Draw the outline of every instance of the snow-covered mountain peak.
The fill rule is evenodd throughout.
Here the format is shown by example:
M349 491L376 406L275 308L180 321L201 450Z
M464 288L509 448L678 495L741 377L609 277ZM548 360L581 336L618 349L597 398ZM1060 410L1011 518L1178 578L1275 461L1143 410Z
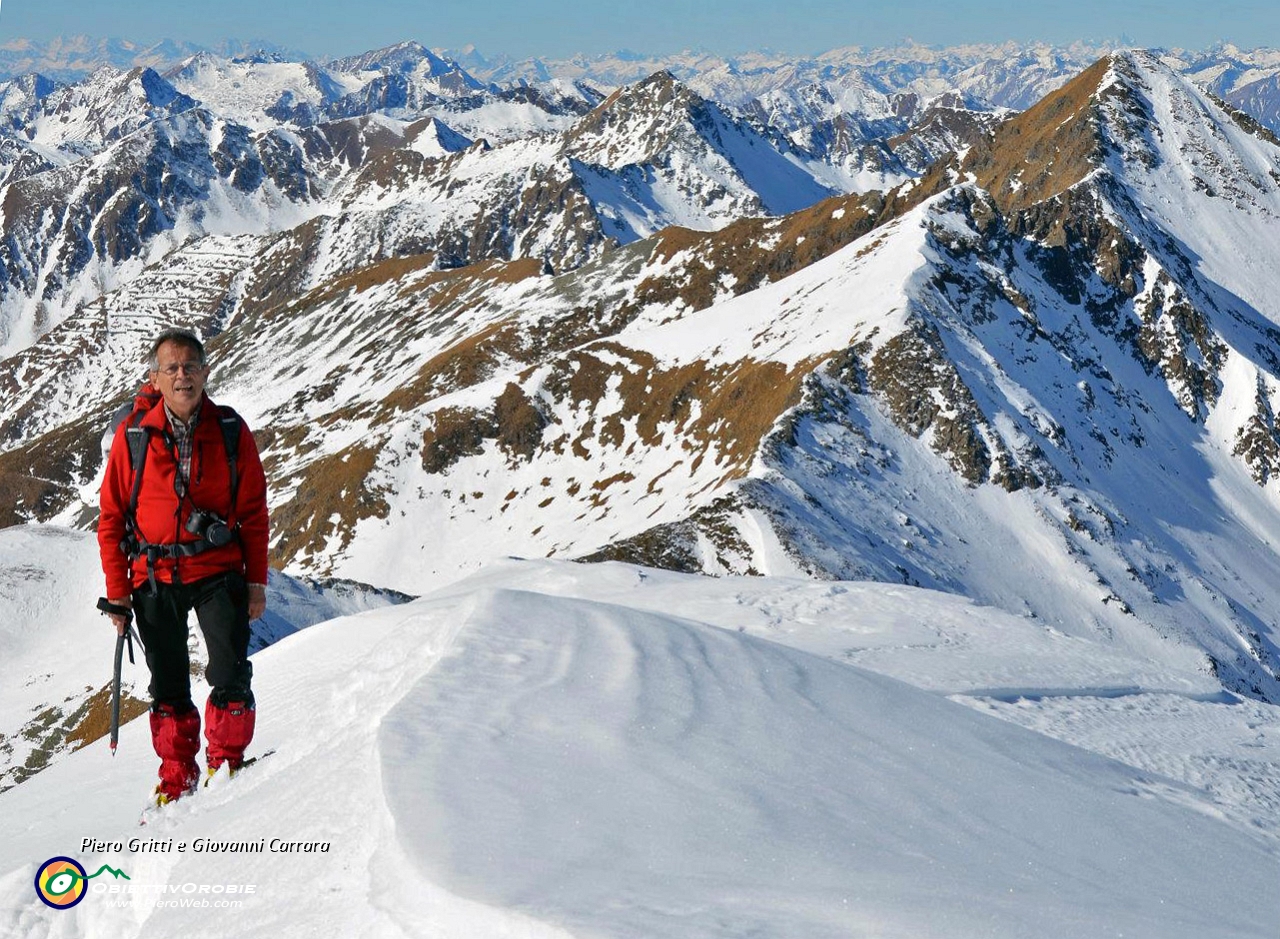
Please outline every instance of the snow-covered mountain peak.
M574 126L567 138L569 146L580 152L589 151L596 162L612 167L641 162L667 145L678 125L692 118L695 112L706 107L708 103L667 71L660 71L637 83L623 87L614 92Z
M148 124L186 111L196 106L196 102L181 92L151 68L134 68L126 71L104 66L83 82L56 87L41 99L33 116L29 118L25 129L28 139L39 146L73 156L82 156L97 152L112 142L123 138Z
M335 78L306 63L225 59L211 56L191 60L182 68L171 75L172 82L212 111L227 119L264 131L285 121L307 125L321 120L324 108L348 93L359 89L359 82Z
M56 82L38 73L28 73L0 83L0 113L15 121L15 128L20 127L22 123L42 101L58 87Z
M184 99L180 92L153 69L147 68L139 70L136 78L143 90L147 103L153 107L160 108L168 108L176 101Z
M486 90L486 86L469 74L458 62L438 54L416 41L406 41L384 48L333 60L325 65L328 71L354 76L362 81L405 82L448 96L479 93Z
M177 97L177 91L153 69L146 67L135 67L127 70L104 66L92 73L87 80L68 87L75 89L75 96L78 100L87 101L115 98L132 97L151 105L162 107Z
M474 142L451 128L437 117L431 117L406 127L405 139L414 151L431 158L437 158L468 149Z
M1275 134L1177 71L1158 54L1142 50L1129 50L1111 55L1112 71L1100 94L1109 99L1124 98L1104 112L1115 143L1134 144L1144 136L1150 159L1137 158L1137 154L1121 154L1136 158L1124 161L1152 168L1156 163L1167 162L1199 166L1202 160L1208 173L1215 173L1222 182L1236 171L1268 173L1266 166L1220 165L1225 150L1237 150L1242 156L1259 151L1270 154L1268 147L1279 146ZM1191 191L1206 192L1203 180L1190 186Z
M1230 311L1243 306L1280 324L1280 304L1268 265L1242 265L1239 260L1255 255L1257 233L1280 217L1280 142L1271 132L1212 97L1150 53L1133 52L1117 59L1115 69L1128 93L1103 110L1108 150L1107 169L1129 195L1128 205L1118 204L1127 224L1137 230L1155 228L1174 237L1166 263L1197 269L1205 285L1204 303ZM1229 284L1226 294L1218 289Z
M1275 197L1280 173L1274 135L1247 118L1224 107L1153 53L1130 49L1108 55L1027 110L994 127L988 139L979 139L958 165L994 197L1005 211L1021 211L1064 193L1099 171L1179 232L1185 226L1178 221L1189 213L1204 220L1205 201L1197 193L1232 202L1243 211L1280 211ZM935 177L955 171L938 165Z
M345 72L382 71L400 72L413 70L424 61L443 71L449 70L445 60L415 40L409 40L375 50L331 60L328 64L333 70Z

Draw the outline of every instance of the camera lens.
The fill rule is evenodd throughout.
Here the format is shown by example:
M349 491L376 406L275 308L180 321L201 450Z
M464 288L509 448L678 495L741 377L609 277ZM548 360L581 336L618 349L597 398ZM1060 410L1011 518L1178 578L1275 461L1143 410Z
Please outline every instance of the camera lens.
M226 524L219 520L215 520L211 521L205 533L205 537L208 542L215 547L221 547L231 543L233 539L232 533Z

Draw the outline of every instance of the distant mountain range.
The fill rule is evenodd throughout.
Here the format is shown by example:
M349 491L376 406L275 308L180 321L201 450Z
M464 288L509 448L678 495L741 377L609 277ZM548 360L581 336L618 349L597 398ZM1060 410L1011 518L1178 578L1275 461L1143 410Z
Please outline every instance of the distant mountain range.
M440 70L462 69L470 80L500 87L582 82L610 91L662 71L669 72L705 96L732 106L742 106L765 94L803 84L838 84L848 93L889 94L906 91L930 98L955 89L988 106L1024 109L1090 63L1121 46L1115 43L1079 42L1068 45L1005 42L939 48L909 42L885 48L842 47L817 56L799 57L761 51L728 57L700 51L656 56L625 51L564 59L487 56L474 47L430 50L412 40L387 48L328 60L263 40L229 40L211 47L172 39L144 45L126 40L73 36L44 41L18 39L0 44L0 82L36 72L59 82L76 82L104 67L126 70L146 66L164 74L203 54L228 59L305 63L345 72L402 66L429 57ZM1249 99L1274 103L1275 78L1280 69L1280 51L1263 48L1245 50L1220 42L1203 50L1165 50L1164 60L1250 114Z
M809 63L678 61L618 85L625 58L544 76L405 44L333 63L195 54L164 70L103 68L70 85L27 74L0 88L0 524L46 520L92 527L104 423L139 378L138 352L159 327L178 321L207 334L216 363L213 393L234 403L257 431L272 484L273 564L289 573L337 576L417 593L509 555L625 560L686 571L886 580L962 594L1067 636L1086 636L1215 676L1227 690L1280 703L1280 427L1279 140L1267 125L1268 53L1219 48L1210 55L1003 48L835 53Z
M208 53L230 57L243 57L259 54L273 55L285 60L305 60L308 55L263 40L247 41L231 40L211 47L183 41L167 40L151 43L138 43L118 38L99 38L79 35L42 41L19 38L0 43L0 79L8 79L31 73L39 73L56 80L69 83L78 81L105 67L128 70L139 66L165 70L194 55Z

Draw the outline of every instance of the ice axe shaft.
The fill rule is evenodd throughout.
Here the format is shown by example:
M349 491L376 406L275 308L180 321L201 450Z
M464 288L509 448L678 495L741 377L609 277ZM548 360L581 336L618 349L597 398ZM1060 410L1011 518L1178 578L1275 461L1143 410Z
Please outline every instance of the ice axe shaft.
M120 698L123 651L126 637L121 633L117 638L115 650L110 727L110 748L113 757L117 748L118 741L120 714Z
M132 640L132 612L130 608L111 603L106 598L100 598L97 604L99 610L106 614L124 616L126 620L125 630L118 635L115 647L110 729L110 749L114 757L118 742L120 707L121 678L124 649L127 641L129 649L129 659L132 665L134 658Z

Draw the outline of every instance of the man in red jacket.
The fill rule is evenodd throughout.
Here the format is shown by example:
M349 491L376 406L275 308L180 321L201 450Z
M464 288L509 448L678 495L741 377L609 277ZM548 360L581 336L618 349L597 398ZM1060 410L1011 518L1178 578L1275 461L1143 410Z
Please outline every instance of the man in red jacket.
M137 397L134 411L114 436L101 491L101 514L98 536L109 601L134 610L150 673L152 743L161 762L157 802L176 800L197 785L200 715L191 698L187 619L194 608L209 652L207 677L212 689L205 707L206 760L211 774L225 763L232 772L240 766L254 730L255 702L251 688L252 666L248 660L249 622L263 615L266 605L268 521L265 477L252 433L237 415L212 403L204 392L209 369L201 341L186 330L165 330L153 341L149 380ZM127 627L124 615L111 616L119 634ZM132 455L128 436L135 437L140 455ZM143 460L135 488L135 461Z

